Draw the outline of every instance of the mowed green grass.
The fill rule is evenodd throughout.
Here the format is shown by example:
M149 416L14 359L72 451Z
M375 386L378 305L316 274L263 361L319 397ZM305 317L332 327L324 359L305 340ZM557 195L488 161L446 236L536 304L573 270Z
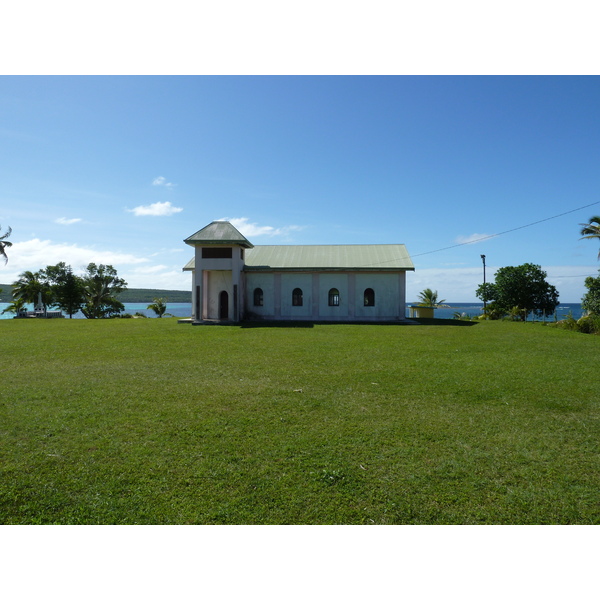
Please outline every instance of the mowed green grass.
M417 326L319 325L312 327L232 327L179 325L175 319L100 320L7 320L0 322L0 523L13 524L600 524L600 409L599 396L600 338L527 323L485 322L470 326L428 325Z

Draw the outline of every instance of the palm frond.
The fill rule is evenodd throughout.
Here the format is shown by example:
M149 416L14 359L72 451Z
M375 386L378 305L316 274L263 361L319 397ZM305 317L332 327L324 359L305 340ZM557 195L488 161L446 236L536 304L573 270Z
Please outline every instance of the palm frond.
M0 254L4 259L6 265L8 261L8 257L4 249L12 246L12 242L5 241L7 237L9 237L12 232L12 230L9 226L8 229L4 235L0 236ZM0 229L1 231L1 226Z
M580 233L582 235L582 239L600 239L600 216L594 216L590 218L589 223L580 223L581 228ZM600 261L600 250L598 254L598 258Z

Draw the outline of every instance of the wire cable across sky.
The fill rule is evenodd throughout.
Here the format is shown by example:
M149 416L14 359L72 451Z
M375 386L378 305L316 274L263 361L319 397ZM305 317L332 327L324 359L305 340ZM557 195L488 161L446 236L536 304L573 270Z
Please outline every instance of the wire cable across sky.
M469 241L456 244L442 248L421 253L411 255L411 258L413 258L447 250L462 246L476 243L529 227L557 218L600 204L600 201L597 201L550 217L549 217L524 225L507 230L498 233L480 237ZM380 263L373 263L362 266L371 267L391 261L384 261Z
M412 255L412 258L442 251L466 245L480 242L484 240L496 237L545 222L556 218L564 216L595 205L600 204L600 200L596 202L580 207L534 222L497 233L481 237L476 239L446 247L417 254Z

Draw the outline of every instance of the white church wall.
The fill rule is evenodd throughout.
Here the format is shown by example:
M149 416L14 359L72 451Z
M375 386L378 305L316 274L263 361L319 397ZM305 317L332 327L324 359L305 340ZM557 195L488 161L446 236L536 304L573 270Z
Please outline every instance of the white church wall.
M283 273L281 277L281 317L294 319L310 317L312 314L312 274L290 273ZM298 288L302 290L302 306L293 306L292 298L294 289Z
M348 319L349 315L349 305L350 301L349 294L349 277L347 273L331 272L333 273L319 273L319 302L318 315L321 319L328 320ZM337 289L339 293L339 306L329 306L329 291L333 288Z
M219 299L221 291L226 291L228 295L229 311L230 318L233 313L233 294L232 275L231 271L207 271L207 285L204 291L207 296L207 319L219 319Z
M355 317L358 319L375 319L396 318L400 316L400 281L397 273L357 273L355 283ZM372 306L365 306L364 301L365 291L369 288L373 289L375 296L375 304Z
M246 314L254 315L265 318L267 317L274 318L275 287L274 282L274 273L261 273L247 272L245 279L245 306ZM257 287L263 289L263 306L254 306L254 292Z

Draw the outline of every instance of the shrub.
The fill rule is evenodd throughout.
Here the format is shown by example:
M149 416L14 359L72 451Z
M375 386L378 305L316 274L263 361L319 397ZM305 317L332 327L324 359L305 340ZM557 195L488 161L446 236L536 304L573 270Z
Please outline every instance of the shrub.
M552 324L552 325L562 329L584 333L593 334L600 334L600 316L594 315L589 315L581 317L579 320L575 320L570 312L565 319Z
M573 331L578 331L578 327L577 322L570 311L565 319L560 321L556 321L556 326L559 328L568 330Z
M580 318L577 322L578 331L583 333L596 334L600 334L600 316L594 315L589 315Z

